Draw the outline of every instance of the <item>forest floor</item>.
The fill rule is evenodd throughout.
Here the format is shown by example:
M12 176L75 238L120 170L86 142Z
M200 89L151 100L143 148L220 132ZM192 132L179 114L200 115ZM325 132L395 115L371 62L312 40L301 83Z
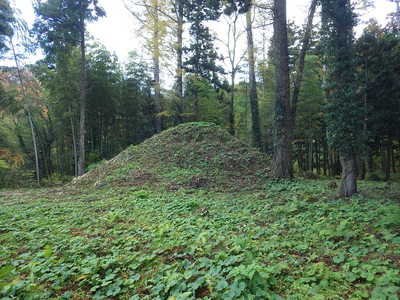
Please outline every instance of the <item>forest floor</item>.
M223 191L193 187L171 190L129 186L73 186L54 188L7 190L0 190L0 298L7 299L209 299L398 299L400 295L400 183L360 182L360 194L348 199L336 199L327 181L297 180L290 182L269 179L256 189L245 191Z

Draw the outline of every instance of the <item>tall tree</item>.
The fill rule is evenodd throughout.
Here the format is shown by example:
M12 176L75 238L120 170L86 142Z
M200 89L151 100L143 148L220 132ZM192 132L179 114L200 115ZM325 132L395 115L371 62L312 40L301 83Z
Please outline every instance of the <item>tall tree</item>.
M186 72L196 76L191 76L191 83L195 84L190 89L194 98L194 120L199 121L199 93L201 92L198 88L202 87L202 84L196 84L196 80L205 81L209 81L216 89L222 86L218 76L224 70L216 62L221 59L214 47L214 38L210 32L209 28L204 23L211 20L217 20L221 14L220 2L217 0L208 1L202 0L191 0L185 3L184 10L184 14L187 20L190 24L189 33L191 38L189 47L184 47L184 53L188 56L183 65Z
M167 3L162 0L144 0L139 3L134 3L136 7L129 7L125 5L126 7L131 13L141 24L141 34L146 37L147 40L145 46L151 55L153 64L153 78L154 100L157 115L155 127L157 133L160 133L162 129L161 108L161 78L160 80L162 50L167 32L167 26L168 22L171 19L167 13ZM143 11L138 11L137 8L143 8Z
M39 186L40 184L39 160L39 159L36 134L32 116L31 109L29 104L27 104L27 108L23 110L25 110L27 114L31 130L32 138L34 149L35 160L37 185ZM28 102L28 93L27 93L21 70L19 65L18 58L12 39L12 37L10 37L10 42L16 67L19 81L23 92L23 96L25 101Z
M297 68L294 81L294 85L292 95L291 106L292 104L293 125L295 121L296 108L299 96L304 67L306 54L309 48L311 38L313 23L314 16L318 1L319 0L312 0L310 6L306 25L303 38L301 51L298 60L297 64Z
M356 170L356 153L363 149L363 104L357 94L357 87L355 75L354 47L353 28L355 24L355 19L349 0L322 0L323 40L323 45L326 69L327 70L326 79L327 98L326 115L328 139L331 145L339 151L340 161L342 169L342 177L338 192L339 196L347 197L357 193Z
M240 66L245 55L245 52L240 53L238 45L240 36L245 32L238 29L240 13L237 10L228 16L225 16L225 20L228 26L228 30L226 40L220 38L220 40L226 47L228 54L227 58L229 62L230 85L229 92L230 93L228 115L229 113L229 132L234 135L235 133L235 112L234 108L236 76L240 69Z
M57 170L60 174L71 174L71 167L70 154L71 148L73 153L74 169L73 175L78 176L78 151L76 133L76 126L78 118L79 106L79 66L80 54L79 49L75 48L70 53L58 54L55 68L49 68L48 64L44 61L39 61L32 69L37 77L40 81L42 86L46 88L48 94L51 98L50 107L50 111L57 125L54 129L56 137L55 144L55 151L58 163ZM72 143L69 143L70 139Z
M274 26L273 49L273 59L275 67L275 109L274 132L273 155L273 159L272 163L274 175L278 178L287 179L291 179L293 175L292 168L292 121L290 103L290 88L289 67L288 44L286 12L286 0L274 0L274 14L273 21Z
M128 61L125 67L126 69L124 77L123 90L123 97L121 105L121 113L125 121L124 126L125 139L127 144L136 144L140 142L154 134L155 112L151 97L152 83L152 77L149 73L150 68L147 64L140 60L137 54L133 52L129 53Z
M85 159L85 126L86 92L86 44L85 35L86 23L92 21L96 20L100 17L105 16L105 12L98 4L98 0L49 0L46 2L39 2L35 7L37 18L34 27L40 42L48 57L54 58L61 53L67 51L72 47L79 47L81 56L80 61L79 107L79 145L78 168L78 175L84 175Z
M27 87L23 78L22 71L19 60L20 55L17 51L13 38L16 33L21 40L29 40L28 35L28 31L26 22L15 15L18 11L14 11L7 0L0 0L0 14L2 22L0 24L0 53L11 49L13 58L18 76L20 87L26 106L22 106L23 111L25 112L28 118L30 127L33 144L35 161L37 185L40 185L39 158L39 154L37 142L37 138L29 101ZM24 50L28 50L28 46L26 43Z
M175 12L175 18L172 18L176 26L175 28L176 36L176 42L175 47L177 64L176 67L176 95L178 100L177 107L177 123L182 123L183 119L182 120L183 110L183 100L184 96L183 89L183 44L184 22L184 3L183 5L184 0L174 0L173 3L173 12Z
M397 37L400 38L400 0L390 0L391 2L395 2L396 6L395 18L396 22L397 30Z
M252 17L251 10L250 8L246 13L246 22L247 44L248 59L249 69L249 96L251 112L252 120L252 136L253 146L260 149L262 145L259 116L259 109L257 89L256 83L255 68L254 42L253 40Z

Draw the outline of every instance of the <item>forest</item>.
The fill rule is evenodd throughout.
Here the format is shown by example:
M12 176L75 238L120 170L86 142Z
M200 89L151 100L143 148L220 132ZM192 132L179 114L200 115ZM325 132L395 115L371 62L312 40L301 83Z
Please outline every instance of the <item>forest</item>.
M85 25L107 15L97 2L45 1L35 5L36 20L32 29L28 28L18 11L3 0L3 14L1 52L11 57L15 64L1 69L1 187L67 181L74 176L81 175L98 162L111 158L130 145L136 145L156 133L185 122L202 121L218 124L239 139L274 158L274 163L281 165L276 168L278 178L292 178L294 173L307 176L336 176L341 174L340 156L350 156L357 177L389 181L396 173L396 163L399 158L399 92L399 62L398 14L394 12L385 28L371 19L356 40L353 29L357 21L353 7L343 7L343 14L349 14L347 20L335 19L331 12L336 4L327 4L327 11L320 11L319 1L311 1L307 19L302 27L274 18L274 3L255 5L246 2L212 3L198 1L183 3L152 2L126 3L127 9L139 22L141 36L146 39L144 45L148 51L149 60L132 51L126 64L120 63L115 55L85 34ZM225 18L228 31L224 58L214 46L216 37L207 25L207 21ZM22 58L37 46L43 50L44 58L31 65L22 65ZM274 37L261 36L262 40L254 40L253 27L271 30L271 22L275 33ZM339 28L348 26L345 36L335 36ZM247 45L238 45L239 35L246 35ZM223 68L222 59L228 63Z
M109 15L100 0L32 0L35 19L31 25L13 0L0 0L0 295L6 299L300 299L398 299L400 292L400 42L400 0L306 0L307 12L301 25L287 18L287 0L121 0L135 27L135 37L143 51L132 50L124 61L89 33L88 27ZM385 24L363 17L367 12L389 4L394 8Z

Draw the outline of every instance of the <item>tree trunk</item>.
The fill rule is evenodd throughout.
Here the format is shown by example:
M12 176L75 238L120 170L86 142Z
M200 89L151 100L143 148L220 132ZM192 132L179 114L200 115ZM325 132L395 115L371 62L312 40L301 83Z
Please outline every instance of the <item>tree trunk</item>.
M162 122L160 114L161 110L161 102L160 79L160 56L159 33L157 29L159 25L158 24L158 4L156 4L154 9L155 19L155 29L153 38L154 40L153 58L154 70L154 80L155 100L155 104L157 116L156 117L156 133L160 133L162 129Z
M235 82L236 74L238 70L238 63L236 63L236 58L237 44L240 34L237 33L237 22L239 17L239 13L235 13L234 16L233 21L230 20L228 23L228 30L227 37L228 35L228 40L226 44L228 51L228 56L230 64L231 84L230 92L229 111L229 132L233 135L235 135L235 113L234 109L235 91ZM241 59L240 57L239 63Z
M101 157L103 157L103 153L104 149L103 151L104 142L103 140L104 136L104 123L103 112L102 115L101 120L101 124L100 141L100 153Z
M261 139L261 134L259 120L259 114L258 99L256 83L255 70L254 46L252 29L251 10L250 8L246 13L246 23L247 41L248 51L249 73L249 94L250 104L252 119L252 136L253 146L256 148L261 149L262 144Z
M31 130L32 137L34 149L35 160L37 185L40 186L40 179L39 162L39 158L38 149L37 145L35 132L34 130L34 126L31 113L30 110L29 106L27 109L29 122Z
M323 142L323 175L325 176L327 175L328 159L328 150L326 145L326 141L324 139Z
M195 93L194 106L194 120L196 123L199 119L199 108L198 97L198 93L196 89Z
M374 173L374 164L373 157L372 146L369 150L368 156L367 159L367 170L370 175L373 171Z
M350 157L346 157L342 154L340 154L340 161L342 169L342 176L340 185L338 191L338 196L341 197L350 197L356 193L357 193L356 172L357 174L356 166L356 162L354 156Z
M396 173L396 167L395 154L394 150L393 141L391 141L391 155L392 165L392 169L393 173Z
M311 37L313 21L314 16L318 0L312 0L310 5L308 17L301 50L300 55L298 60L298 64L295 77L292 98L292 113L293 123L294 125L296 115L297 105L298 100L300 91L301 84L305 61L305 57L309 47Z
M72 117L72 114L70 104L68 104L68 109L69 111L71 128L73 145L74 159L74 175L77 176L78 174L78 167L77 152L76 141L74 125Z
M27 109L28 118L30 126L32 138L34 149L35 164L36 170L36 177L37 185L40 186L40 179L39 158L38 149L37 145L36 138L33 121L31 113L29 106L29 102L28 104ZM12 38L11 36L10 38L10 42L13 54L14 59L16 66L19 79L23 93L25 101L27 101L27 94L23 80L19 65L17 56Z
M44 136L39 132L41 131L36 130L37 134L37 141L39 145L39 150L40 148L39 154L41 158L42 163L41 167L41 171L42 177L47 178L49 177L50 173L49 165L48 164L46 154L47 153L45 147L45 138L46 134L44 132Z
M391 161L392 143L392 139L390 135L389 135L387 139L386 151L386 155L385 172L385 181L390 181L391 179Z
M400 38L400 0L394 0L396 4L396 15L397 31L397 37Z
M379 150L381 161L381 168L382 172L385 172L386 168L386 167L385 163L386 165L385 153L384 149L383 142L382 138L379 138Z
M274 0L274 30L273 47L275 70L275 108L274 141L274 149L272 165L273 169L273 173L277 178L290 179L293 177L292 170L292 145L291 136L292 134L290 102L290 84L288 58L288 41L287 34L286 11L286 0Z
M319 146L318 139L315 140L315 146L316 144L315 149L316 149L315 153L316 157L316 162L317 174L320 174L320 170L321 166L320 161L320 150Z
M302 153L301 146L300 142L298 142L296 143L297 153L297 159L298 167L298 171L301 171L302 169Z
M365 180L366 174L366 164L365 159L361 159L361 171L360 178L361 180Z
M181 1L178 0L177 17L177 74L177 92L178 102L177 106L178 110L178 114L177 117L178 123L182 123L183 121L182 117L183 113L183 61L182 57L183 51L183 7Z
M335 175L340 175L341 173L341 168L340 155L338 151L336 149L335 151Z
M356 161L357 177L362 180L366 179L365 178L365 162L363 158L359 155L356 155Z
M86 56L85 33L85 14L86 8L81 0L80 2L81 10L80 31L80 49L81 53L80 66L80 81L79 104L80 109L79 114L79 144L78 167L78 176L84 175L85 161L85 121L86 99Z
M233 135L235 135L235 124L234 107L235 89L235 74L236 73L232 72L231 77L231 89L230 93L229 110L229 132Z
M312 172L313 170L313 143L311 134L309 138L308 149L308 171Z

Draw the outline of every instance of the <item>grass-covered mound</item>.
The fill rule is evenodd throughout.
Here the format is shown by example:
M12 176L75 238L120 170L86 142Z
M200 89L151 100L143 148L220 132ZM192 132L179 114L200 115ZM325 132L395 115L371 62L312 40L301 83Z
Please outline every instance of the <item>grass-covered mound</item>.
M148 186L165 188L170 191L180 188L215 188L226 189L234 188L239 189L253 187L265 181L268 174L268 160L265 155L249 147L215 124L200 122L198 123L187 123L167 130L145 141L139 145L129 147L114 158L110 160L76 180L74 184L83 185L94 185L98 187L113 186L134 186L141 187Z

